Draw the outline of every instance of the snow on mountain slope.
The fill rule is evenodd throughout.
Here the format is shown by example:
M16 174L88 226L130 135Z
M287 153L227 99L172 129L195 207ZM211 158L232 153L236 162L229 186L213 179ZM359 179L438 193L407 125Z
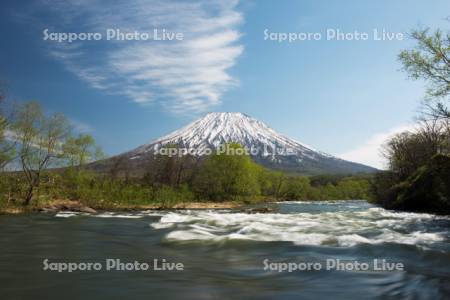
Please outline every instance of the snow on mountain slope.
M238 143L248 150L255 161L271 168L288 170L296 172L309 173L345 173L370 172L376 170L370 167L340 159L319 151L276 132L265 124L247 115L241 113L221 112L219 113L210 113L203 117L180 129L158 139L121 155L129 159L138 161L156 153L168 145L175 145L180 149L188 150L192 154L200 156L204 153L205 149L215 149L224 144L233 142Z
M263 156L282 155L303 155L311 158L323 156L328 157L332 157L330 155L317 151L299 142L284 136L278 133L263 123L247 115L240 113L228 113L210 113L205 116L182 128L134 150L130 152L137 156L160 149L163 146L171 144L177 145L182 148L198 150L198 153L207 148L217 149L218 147L227 143L235 142L240 144L247 149L252 149L257 153Z

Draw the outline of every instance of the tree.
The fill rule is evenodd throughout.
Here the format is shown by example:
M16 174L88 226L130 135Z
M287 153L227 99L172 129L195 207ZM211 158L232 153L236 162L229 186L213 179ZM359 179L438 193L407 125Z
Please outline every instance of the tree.
M365 179L346 178L340 181L339 181L336 187L339 192L339 198L342 199L366 199L366 200L370 199L369 189L370 187L369 181Z
M275 197L276 200L282 197L282 192L285 187L286 183L287 177L283 172L277 171L270 171L263 168L260 172L260 185L261 191L263 195Z
M246 154L238 154L238 149L244 149L239 144L234 143L225 145L234 152L233 154L227 153L217 153L207 158L196 179L195 184L195 190L202 196L214 200L224 200L235 199L240 197L255 196L259 194L258 174L259 168Z
M158 154L153 156L148 165L147 170L144 176L144 181L151 186L154 187L158 185L166 185L172 187L172 188L177 187L184 183L192 183L193 176L197 168L198 163L198 159L193 156L188 154L184 155L178 155L180 150L177 145L168 144L170 145L164 145L165 153L162 151ZM173 152L176 154L171 155L169 154Z
M450 112L449 108L450 84L450 34L438 30L431 33L429 28L413 31L411 36L418 43L414 49L402 51L398 56L405 70L411 78L425 80L428 84L425 101L425 109L417 130L398 134L389 140L384 147L384 154L389 163L389 170L376 175L373 181L373 190L377 202L385 207L405 210L437 212L450 209L449 202L441 199L448 199L449 182L447 177L450 148Z
M388 166L390 170L396 174L400 180L406 179L411 174L418 168L429 160L433 155L430 151L430 147L419 138L418 134L410 132L402 132L392 137L384 146L383 154L388 161Z
M413 80L422 79L428 83L427 94L427 99L426 103L427 113L434 118L448 120L450 119L450 111L448 106L449 102L450 86L450 36L449 32L444 33L440 29L431 33L429 28L411 31L411 37L418 42L414 49L402 51L399 55L399 60L403 63L403 68Z
M430 120L422 120L419 127L417 131L418 138L426 145L428 145L429 149L429 153L433 155L438 153L445 154L450 154L450 131L449 122L445 122L439 119L434 118Z
M285 199L290 200L306 200L308 195L307 194L310 188L310 182L308 178L303 176L292 176L287 179L287 182L282 191L282 194Z
M14 159L15 155L15 146L14 137L11 133L10 129L11 115L7 111L5 103L6 103L6 97L3 86L0 82L0 169L2 169L10 162Z
M0 115L0 146L1 144L0 151L0 169L3 169L8 163L12 159L13 155L12 148L8 147L7 132L8 124L5 117L2 115Z
M69 136L66 140L62 147L63 156L67 162L70 167L82 166L94 160L101 159L105 156L101 148L97 146L93 137L89 134L80 134L76 137Z
M450 136L444 124L440 120L421 121L417 130L412 132L405 132L395 135L385 144L383 153L388 161L389 169L395 173L402 180L408 177L420 167L430 161L434 155L441 153L450 153Z
M35 102L29 102L19 107L16 119L12 127L17 138L18 142L18 152L19 160L27 182L28 187L26 192L24 204L28 205L31 201L34 195L35 190L39 188L42 173L51 165L56 163L62 156L62 146L70 131L69 121L61 114L56 113L48 117L45 116L39 103Z
M130 169L127 160L128 159L124 156L116 156L118 157L111 158L112 163L109 169L109 176L111 180L117 180L124 173L126 178L127 176L128 178Z

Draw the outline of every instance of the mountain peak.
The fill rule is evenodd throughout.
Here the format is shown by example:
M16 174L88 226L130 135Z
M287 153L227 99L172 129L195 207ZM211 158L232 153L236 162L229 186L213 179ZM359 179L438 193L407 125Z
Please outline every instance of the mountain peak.
M202 118L211 119L216 119L224 121L228 121L237 120L245 118L252 118L246 114L239 112L211 112L207 114Z
M231 116L242 117L247 116L246 114L239 112L211 112L205 115L208 116L217 117L224 116Z
M279 133L260 121L240 112L212 112L184 127L156 140L123 154L133 160L138 160L154 153L168 145L175 145L186 153L202 156L206 149L216 149L227 143L238 143L251 152L252 159L264 165L271 167L306 173L316 172L321 173L351 173L369 171L374 171L372 168L340 159L319 151Z

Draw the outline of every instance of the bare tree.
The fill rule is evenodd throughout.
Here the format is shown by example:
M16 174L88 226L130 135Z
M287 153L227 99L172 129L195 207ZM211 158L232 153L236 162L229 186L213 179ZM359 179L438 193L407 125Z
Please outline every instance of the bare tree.
M110 167L109 168L109 176L112 180L116 180L120 178L121 176L128 177L129 177L129 173L130 171L127 159L125 156L119 156L111 159L112 163Z
M431 154L443 153L447 154L450 153L450 137L449 124L448 120L443 120L439 118L435 118L430 120L423 120L420 122L420 126L417 131L417 135L421 142L429 146L429 150Z

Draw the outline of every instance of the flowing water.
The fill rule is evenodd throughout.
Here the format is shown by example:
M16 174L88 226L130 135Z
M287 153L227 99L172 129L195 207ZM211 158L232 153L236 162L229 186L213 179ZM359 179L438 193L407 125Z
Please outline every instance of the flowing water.
M95 215L74 213L38 214L22 216L0 216L0 299L450 299L450 218L424 214L392 212L371 205L363 201L341 201L337 202L294 202L273 204L274 211L266 214L250 214L232 210L149 211L132 213L102 213ZM46 258L54 266L58 263L74 263L99 262L102 268L98 270L69 271L44 270ZM120 263L147 262L150 270L106 270L106 259L120 259ZM153 270L155 258L160 267L166 262L183 264L184 270ZM404 269L375 268L374 258L389 265L396 263L403 265ZM283 270L281 266L304 266L314 262L319 269ZM368 270L349 269L348 265L357 262L371 264ZM326 266L327 261L342 262L342 269Z

